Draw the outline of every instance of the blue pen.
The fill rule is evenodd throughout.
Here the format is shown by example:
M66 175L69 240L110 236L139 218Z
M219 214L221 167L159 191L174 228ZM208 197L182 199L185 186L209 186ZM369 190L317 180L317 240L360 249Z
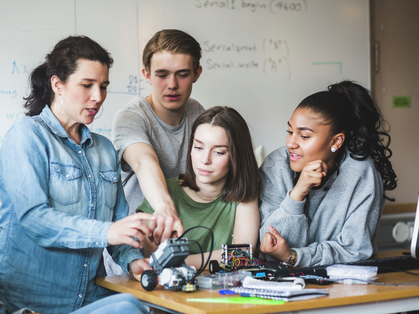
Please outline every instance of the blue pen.
M256 297L258 296L246 293L240 293L240 296L245 297Z
M223 295L234 295L235 293L234 291L228 290L219 290L218 292Z

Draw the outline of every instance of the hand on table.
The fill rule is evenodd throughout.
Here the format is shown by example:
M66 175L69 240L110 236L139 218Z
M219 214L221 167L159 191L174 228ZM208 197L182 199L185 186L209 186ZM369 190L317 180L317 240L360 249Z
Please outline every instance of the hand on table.
M263 237L261 242L260 249L262 252L281 261L288 261L291 255L290 249L286 241L278 232L273 226L269 226L269 232L266 232Z
M141 274L146 270L152 270L152 269L149 264L149 258L144 258L146 259L142 259L136 260L132 263L131 264L130 268L131 274L136 280L141 281Z

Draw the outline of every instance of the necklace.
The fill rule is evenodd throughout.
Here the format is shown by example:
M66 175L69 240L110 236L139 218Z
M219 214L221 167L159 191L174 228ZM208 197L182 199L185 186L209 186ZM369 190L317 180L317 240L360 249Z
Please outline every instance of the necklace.
M221 193L215 197L210 199L205 198L199 195L197 191L194 191L197 196L202 200L208 202L210 202L218 198L222 193Z

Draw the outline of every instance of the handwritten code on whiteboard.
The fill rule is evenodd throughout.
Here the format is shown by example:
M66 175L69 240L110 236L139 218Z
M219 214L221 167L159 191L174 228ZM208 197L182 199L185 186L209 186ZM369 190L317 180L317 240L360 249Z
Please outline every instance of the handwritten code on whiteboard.
M30 1L20 0L1 0L0 8L0 146L7 131L15 120L24 115L23 100L30 92L28 78L31 71L44 61L45 56L59 40L70 35L81 34L89 36L109 50L115 61L110 71L110 84L102 116L90 125L91 130L110 138L112 133L112 120L117 110L137 95L148 96L152 90L142 75L141 53L145 45L155 32L167 28L177 28L187 32L201 43L203 73L194 85L191 97L197 100L206 108L218 105L235 107L249 123L255 147L263 145L266 154L284 144L286 123L297 105L306 96L342 79L353 79L369 88L369 21L367 0L187 0L63 0L59 1L47 0Z

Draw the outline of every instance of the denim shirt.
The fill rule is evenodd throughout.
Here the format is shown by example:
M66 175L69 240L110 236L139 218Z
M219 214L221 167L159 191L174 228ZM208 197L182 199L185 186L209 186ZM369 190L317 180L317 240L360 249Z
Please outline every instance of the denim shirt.
M144 258L139 250L127 245L108 247L107 236L109 228L113 221L126 217L128 213L128 205L125 199L120 178L120 165L118 156L109 140L103 136L93 133L84 125L80 125L81 141L80 145L73 141L47 105L39 116L25 117L16 121L6 135L0 151L0 296L11 312L23 307L29 307L35 311L45 313L68 313L105 296L112 294L109 290L96 286L94 282L96 277L105 276L102 255L103 248L107 247L114 259L126 271L127 263L134 259Z

